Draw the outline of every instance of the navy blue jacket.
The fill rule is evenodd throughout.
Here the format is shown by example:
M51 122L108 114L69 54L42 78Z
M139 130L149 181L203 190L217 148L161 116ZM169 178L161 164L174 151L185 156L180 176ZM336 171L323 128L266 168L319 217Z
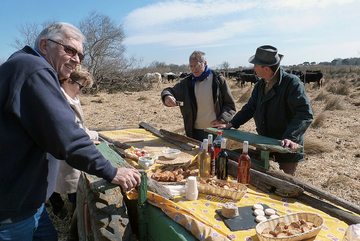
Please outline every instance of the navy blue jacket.
M280 68L280 79L277 81L266 95L264 94L265 82L262 78L255 85L250 99L234 117L230 122L234 128L238 128L253 117L256 125L257 134L281 140L288 139L304 146L304 134L307 129L313 120L313 114L311 109L309 100L305 92L305 89L299 78L294 75L288 74ZM274 153L276 162L298 162L303 160L303 153L280 154Z
M117 169L101 155L87 135L74 121L75 117L73 111L62 95L56 71L52 67L46 60L36 54L30 47L27 46L15 53L4 63L0 67L0 208L0 222L16 222L32 216L45 201L48 184L47 177L57 176L56 168L49 169L49 163L45 156L48 151L56 158L66 160L68 164L75 168L111 181L116 174Z

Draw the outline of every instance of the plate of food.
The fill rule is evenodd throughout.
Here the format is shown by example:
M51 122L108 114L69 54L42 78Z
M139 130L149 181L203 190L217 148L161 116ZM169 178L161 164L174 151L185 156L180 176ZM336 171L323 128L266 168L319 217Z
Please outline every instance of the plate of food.
M197 170L192 170L187 167L183 165L164 165L150 173L150 177L155 180L161 183L168 183L177 184L186 183L186 178L190 176L195 176L199 175Z
M143 149L133 147L132 145L130 148L124 150L124 152L125 156L133 160L138 161L139 161L139 157L147 156L149 157L153 157L156 161L157 157L156 155L152 155L147 151Z

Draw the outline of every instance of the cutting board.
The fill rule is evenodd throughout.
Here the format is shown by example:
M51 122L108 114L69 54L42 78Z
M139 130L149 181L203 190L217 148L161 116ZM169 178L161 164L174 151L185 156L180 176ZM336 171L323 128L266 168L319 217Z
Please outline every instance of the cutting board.
M254 210L251 206L247 206L243 207L238 207L239 212L239 216L238 216L234 218L225 218L222 214L222 210L220 209L215 211L222 219L225 223L228 228L232 231L251 229L255 228L258 223L257 223L255 219L257 217L253 214ZM269 206L262 204L264 208L264 210L268 208L269 208ZM269 219L269 215L265 215L268 219Z

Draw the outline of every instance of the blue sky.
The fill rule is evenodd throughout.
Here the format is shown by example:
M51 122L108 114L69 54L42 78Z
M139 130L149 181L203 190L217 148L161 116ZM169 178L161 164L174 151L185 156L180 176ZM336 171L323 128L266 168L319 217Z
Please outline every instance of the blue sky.
M209 66L216 67L225 61L229 63L230 67L249 66L248 59L260 45L269 44L276 46L284 57L282 64L289 65L302 63L306 61L311 62L331 61L336 58L343 58L360 57L360 20L359 16L360 0L238 0L234 1L212 0L195 1L189 0L160 0L156 1L135 0L131 1L121 0L72 0L52 1L36 0L32 1L18 0L2 1L0 12L0 62L5 60L15 49L9 45L21 36L18 30L20 26L29 23L41 23L47 20L53 20L72 23L76 25L92 11L109 16L116 24L122 24L126 37L124 43L126 49L126 56L134 56L143 60L141 65L146 66L155 61L164 62L168 64L188 64L188 56L195 50L200 50L206 53Z

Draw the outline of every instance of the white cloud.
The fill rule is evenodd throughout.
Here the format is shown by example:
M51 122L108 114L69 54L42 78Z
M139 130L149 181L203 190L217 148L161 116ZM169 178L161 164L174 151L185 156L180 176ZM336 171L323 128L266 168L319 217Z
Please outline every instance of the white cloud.
M176 21L202 18L207 17L214 17L233 13L242 12L257 6L256 1L238 1L234 0L230 1L221 0L211 1L171 1L161 2L134 10L125 17L125 25L131 28L142 29L153 26L168 24Z
M222 46L243 43L256 42L299 43L307 40L309 44L313 39L317 38L331 28L333 23L338 23L337 10L346 4L356 5L356 0L274 0L270 2L266 0L220 0L184 1L177 0L158 2L132 11L126 18L124 24L127 36L124 42L126 45L159 44L179 48L186 48L197 45L206 46Z
M231 38L239 34L246 33L249 29L253 29L255 27L256 23L251 20L245 20L243 21L235 21L224 23L221 27L212 29L206 31L198 32L173 31L171 32L150 34L131 36L125 39L124 43L127 45L134 45L143 44L160 43L165 44L171 46L185 46L192 45L200 43L205 44L209 44L217 41Z

